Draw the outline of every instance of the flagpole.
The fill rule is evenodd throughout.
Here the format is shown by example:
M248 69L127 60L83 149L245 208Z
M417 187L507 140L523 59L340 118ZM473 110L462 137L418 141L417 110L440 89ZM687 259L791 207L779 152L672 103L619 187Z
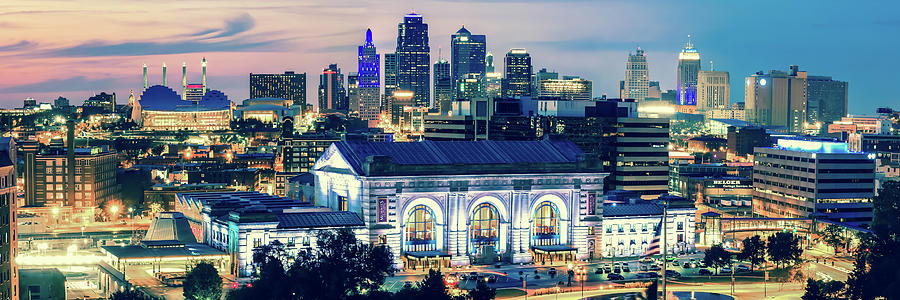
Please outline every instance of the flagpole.
M662 243L663 263L662 272L663 272L662 276L663 280L662 285L662 299L665 300L666 298L666 282L667 280L666 271L668 263L667 260L667 248L666 243L667 237L666 233L667 221L667 202L665 198L663 201L664 210L663 208L662 231Z

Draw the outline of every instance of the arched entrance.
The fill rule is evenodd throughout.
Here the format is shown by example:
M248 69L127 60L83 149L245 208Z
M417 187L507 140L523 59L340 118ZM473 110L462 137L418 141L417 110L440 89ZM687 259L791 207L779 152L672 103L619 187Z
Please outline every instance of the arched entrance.
M441 252L438 246L438 225L436 221L437 216L430 207L422 204L419 204L412 207L406 216L404 227L404 241L403 248L405 255L405 265L411 269L439 269L443 267L449 267L449 256Z
M500 214L496 207L490 203L481 203L474 208L470 222L469 231L469 238L473 251L475 263L485 264L497 262L499 258L497 254L498 242L500 239Z

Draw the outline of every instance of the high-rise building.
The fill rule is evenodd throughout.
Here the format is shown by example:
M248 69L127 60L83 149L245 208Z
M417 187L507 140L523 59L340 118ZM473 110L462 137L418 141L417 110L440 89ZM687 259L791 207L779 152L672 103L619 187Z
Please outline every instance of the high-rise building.
M679 97L679 105L697 105L697 91L698 75L701 68L700 54L698 50L694 48L692 43L689 39L684 49L682 49L678 56L677 86Z
M564 76L564 79L545 79L538 82L538 96L544 98L542 97L556 98L564 100L578 100L587 101L592 100L592 82L575 76Z
M296 73L292 71L287 71L282 74L250 74L250 98L278 98L293 101L293 105L305 105L307 102L307 81L306 73Z
M347 77L347 93L348 109L351 114L356 114L358 117L359 109L359 95L358 91L359 87L359 77L357 72L350 72Z
M367 29L365 43L358 48L358 89L357 93L358 99L358 107L354 108L359 112L359 117L363 120L377 120L380 112L381 91L380 70L380 57L377 53L373 41L371 29Z
M318 107L319 112L340 111L347 111L349 106L348 104L346 91L344 85L344 77L337 65L338 64L330 64L328 68L325 68L320 76L320 82L318 92L318 96L319 100Z
M844 81L833 80L830 76L807 76L807 119L809 124L815 124L823 128L828 124L837 121L848 114L848 83Z
M485 91L462 91L462 81L468 81L470 78L469 74L477 74L478 80L483 80L486 72L486 39L485 35L473 35L464 26L451 36L451 75L456 96L456 98L466 98L458 95L463 94L471 95L472 93L481 94ZM483 88L483 84L478 84L479 88Z
M398 73L397 54L395 53L386 53L384 56L384 91L382 107L382 111L390 110L388 102L387 104L387 99L392 96L394 92L397 88L397 77Z
M485 92L488 98L491 99L496 98L501 96L501 89L503 74L499 72L495 72L494 62L493 64L494 59L493 54L488 51L486 55L485 74Z
M333 142L340 141L340 137L324 134L304 134L295 136L291 138L282 138L280 141L282 152L282 159L284 168L284 172L289 172L293 173L300 172L313 172L313 167L316 161L328 148Z
M559 75L557 72L553 72L549 71L545 68L541 68L540 70L535 73L533 77L532 88L532 96L540 96L540 82L544 80L555 79L559 79Z
M84 101L83 107L94 107L99 109L105 112L114 112L116 103L116 93L107 94L106 92L101 92L101 93L91 97Z
M512 49L506 54L505 61L505 72L501 87L501 96L505 98L509 98L525 96L531 96L532 90L531 84L532 70L531 58L525 49Z
M648 87L648 94L646 98L644 99L647 101L660 101L662 97L662 91L660 87L660 85L658 81L650 81Z
M614 137L611 142L615 153L610 155L611 163L615 163L612 169L610 189L632 191L640 194L642 199L654 199L667 192L668 188L668 171L669 118L648 118L618 117L616 121Z
M649 82L649 78L647 58L643 50L639 46L634 54L629 53L628 59L626 64L625 77L621 88L622 92L621 98L626 99L634 99L638 102L642 101L648 96Z
M15 143L11 137L0 138L0 234L4 237L0 242L0 275L0 299L19 299L19 279L16 261L18 247L17 243L18 237L16 216L17 208L16 198L17 192Z
M34 192L33 203L25 203L26 205L49 206L59 206L73 207L75 215L65 217L76 223L93 221L94 209L110 200L119 199L119 186L116 180L116 171L118 162L117 154L102 148L76 148L72 147L54 147L42 149L33 156L34 162L26 162L26 167L34 166L25 170L26 178L26 186L33 187Z
M818 218L857 226L871 223L875 182L875 155L849 151L846 143L822 141L779 139L776 147L755 147L753 176L754 186L752 206L754 214L764 217L775 218L807 218L814 214Z
M434 63L434 80L433 78L435 101L435 105L443 116L451 110L451 103L455 100L452 80L451 75L451 64L442 58Z
M474 73L468 73L464 79L457 81L457 85L456 89L457 99L468 99L485 98L485 90L483 86L484 81L481 75Z
M798 66L791 66L791 73L776 70L772 70L767 74L760 72L745 78L745 102L747 121L761 125L780 127L789 132L802 132L807 121L807 75L805 71L799 71Z
M430 81L430 49L428 35L428 25L424 23L421 15L414 13L405 15L403 22L398 25L398 32L396 53L397 57L397 89L412 92L416 106L428 107L430 103L430 92L431 88Z
M729 73L725 71L704 71L700 70L698 74L697 81L697 99L696 104L698 110L702 110L721 109L728 108L729 104L730 90L730 80Z

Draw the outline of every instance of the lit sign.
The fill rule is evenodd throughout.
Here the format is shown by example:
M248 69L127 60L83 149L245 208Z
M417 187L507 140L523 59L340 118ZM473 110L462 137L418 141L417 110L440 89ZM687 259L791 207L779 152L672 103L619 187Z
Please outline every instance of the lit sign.
M790 150L809 152L838 153L848 153L848 145L845 143L801 140L779 139L777 143L778 147Z
M759 83L761 86L765 86L767 84L767 80L765 78L761 78L759 81Z
M737 180L715 180L714 179L713 184L718 185L736 185L741 184L741 181Z

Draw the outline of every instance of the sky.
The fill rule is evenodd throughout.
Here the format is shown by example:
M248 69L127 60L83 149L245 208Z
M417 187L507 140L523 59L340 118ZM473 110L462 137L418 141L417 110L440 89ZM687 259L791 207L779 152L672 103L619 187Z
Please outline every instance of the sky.
M20 107L27 96L47 103L61 95L77 105L100 91L117 92L119 103L126 103L129 91L141 92L141 64L148 64L151 84L161 83L161 64L167 62L170 86L180 86L182 61L187 63L189 83L200 82L200 59L207 57L209 88L224 91L232 101L240 102L249 95L249 73L280 73L288 70L307 73L307 102L315 103L318 75L329 63L338 63L345 75L356 70L357 46L363 43L366 29L371 27L379 54L391 52L396 48L397 25L410 10L421 14L428 25L433 61L437 61L439 52L449 53L450 36L463 25L474 34L487 34L487 49L495 55L495 68L502 70L503 55L511 48L525 48L531 54L535 72L541 68L593 80L594 95L618 95L618 81L623 79L627 54L639 46L647 52L651 81L660 81L662 89L675 89L677 54L690 36L701 53L702 68L731 72L731 101L743 101L743 78L758 71L787 70L789 65L797 65L811 75L823 75L849 82L849 109L852 114L873 114L876 107L890 106L900 109L894 85L899 81L900 17L896 13L900 3L892 1L761 1L524 0L432 0L404 1L336 0L313 1L279 0L257 1L210 0L96 1L8 0L0 7L0 107Z

